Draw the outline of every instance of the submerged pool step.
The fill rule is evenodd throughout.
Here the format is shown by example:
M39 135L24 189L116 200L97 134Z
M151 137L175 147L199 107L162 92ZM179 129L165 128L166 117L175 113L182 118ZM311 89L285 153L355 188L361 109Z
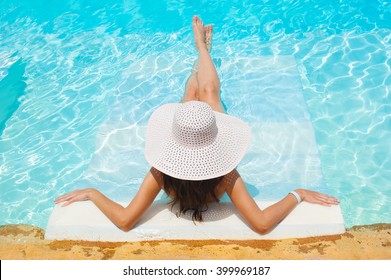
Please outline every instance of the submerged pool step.
M109 219L90 201L75 203L66 207L55 206L48 223L45 234L45 239L52 240L122 241L169 240L179 239L184 240L195 240L218 239L229 240L272 239L299 238L328 235L341 234L345 232L340 206L325 207L304 202L297 206L291 214L285 219L272 231L265 235L260 235L251 230L241 217L232 203L217 203L211 204L209 209L204 216L204 222L195 225L189 216L185 215L178 218L176 214L177 208L171 209L170 205L159 203L153 204L144 215L135 228L128 232L124 232L113 225ZM262 209L275 202L257 202Z
M251 126L251 146L238 167L243 178L255 190L251 193L256 200L272 200L277 199L294 188L309 188L324 192L328 192L321 170L321 164L317 149L315 136L304 97L301 81L295 58L290 56L242 57L230 56L216 59L222 83L221 96L229 114L242 118ZM190 58L184 61L178 59L175 53L168 52L157 55L145 57L133 63L124 73L124 78L119 89L120 94L112 105L107 119L99 127L96 137L95 150L88 168L83 174L81 182L77 182L77 187L89 186L99 188L114 199L122 199L122 193L118 195L112 186L125 187L136 180L138 184L143 178L148 166L144 156L145 127L150 113L160 105L171 102L178 102L183 93L178 96L173 92L180 91L184 87L180 83L186 78L194 61ZM171 83L163 82L167 80Z

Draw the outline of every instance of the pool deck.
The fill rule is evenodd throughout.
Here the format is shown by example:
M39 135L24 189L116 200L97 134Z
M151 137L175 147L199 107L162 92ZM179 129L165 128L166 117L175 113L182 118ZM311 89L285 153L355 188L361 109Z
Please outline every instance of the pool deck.
M149 259L179 259L183 260L196 259L230 259L309 260L327 259L338 260L391 260L391 224L375 224L364 226L357 226L347 229L344 234L304 238L295 238L276 240L238 240L234 241L216 240L178 240L127 242L66 241L44 240L45 231L40 228L27 225L8 225L0 227L0 259L5 260L15 259L20 260L30 260L34 259L43 260L95 260L110 259L114 260Z

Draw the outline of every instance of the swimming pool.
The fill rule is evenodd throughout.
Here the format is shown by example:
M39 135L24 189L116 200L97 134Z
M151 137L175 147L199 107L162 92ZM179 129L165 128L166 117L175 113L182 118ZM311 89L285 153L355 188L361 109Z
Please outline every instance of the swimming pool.
M391 79L391 5L389 1L211 1L199 3L192 1L20 1L10 0L0 6L0 202L0 224L25 223L45 227L56 196L72 189L90 184L99 188L114 199L128 199L133 195L148 168L143 156L143 128L152 110L161 104L179 101L195 52L190 29L191 15L198 14L208 23L214 23L213 56L223 80L241 80L240 68L230 77L226 62L232 68L240 58L265 57L294 57L302 89L302 96L314 131L323 180L315 186L339 198L347 226L391 221L391 164L390 153L391 131L391 105L390 101ZM260 111L250 109L258 101L247 95L233 97L226 85L222 90L222 96L229 113L240 116L251 123L260 119ZM110 131L122 132L130 129L132 133L131 143L118 141L115 147L101 148ZM134 147L130 155L102 163L97 155L107 159L114 148L120 155L126 152L120 148L129 145ZM284 194L294 186L288 185L274 190L265 190L265 199ZM262 192L262 178L254 178L247 174L251 189ZM158 65L151 76L137 70ZM256 170L257 166L246 164L242 169ZM114 173L120 177L105 177Z

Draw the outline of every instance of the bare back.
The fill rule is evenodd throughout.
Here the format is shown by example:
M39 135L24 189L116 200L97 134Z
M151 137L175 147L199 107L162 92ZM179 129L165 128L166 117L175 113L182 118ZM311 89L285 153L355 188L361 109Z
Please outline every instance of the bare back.
M226 174L215 190L215 194L217 198L221 198L221 196L234 186L234 185L236 181L240 176L236 169L235 169L230 172L230 173ZM150 171L157 183L160 187L163 191L164 189L164 182L162 173L158 170L156 168L152 167ZM167 195L173 198L175 194L167 193Z

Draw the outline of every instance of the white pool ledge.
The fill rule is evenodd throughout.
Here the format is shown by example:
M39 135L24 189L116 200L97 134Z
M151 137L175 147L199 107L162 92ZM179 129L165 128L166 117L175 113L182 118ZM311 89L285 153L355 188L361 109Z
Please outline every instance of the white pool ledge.
M234 206L230 203L212 204L204 216L205 221L195 225L187 215L178 218L175 213L175 207L171 212L171 207L166 204L153 204L134 229L128 232L123 232L110 222L91 201L75 203L66 207L56 205L49 219L45 234L45 239L52 240L122 241L169 240L179 239L184 240L196 240L215 239L230 240L271 239L299 238L328 235L341 234L345 232L343 217L339 206L325 207L304 202L297 206L291 214L285 219L272 231L265 235L260 235L251 230L238 214ZM262 209L273 202L257 202Z

